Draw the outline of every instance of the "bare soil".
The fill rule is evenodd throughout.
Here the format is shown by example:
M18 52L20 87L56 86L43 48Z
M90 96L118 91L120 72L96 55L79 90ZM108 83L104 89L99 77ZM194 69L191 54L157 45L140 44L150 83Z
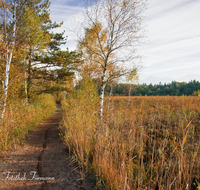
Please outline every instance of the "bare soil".
M91 181L82 182L80 173L78 169L75 169L70 157L66 152L66 147L63 143L59 135L59 123L61 119L60 114L60 106L58 103L55 113L49 117L29 134L26 145L21 146L14 150L5 151L0 154L0 190L67 190L94 189Z

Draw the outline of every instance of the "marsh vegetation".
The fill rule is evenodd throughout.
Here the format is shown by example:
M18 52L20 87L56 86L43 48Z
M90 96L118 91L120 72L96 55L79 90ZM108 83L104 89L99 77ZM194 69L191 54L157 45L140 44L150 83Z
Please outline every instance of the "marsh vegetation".
M96 175L98 188L115 189L190 189L194 187L197 189L200 171L200 138L199 120L200 114L200 101L198 97L192 96L183 96L179 97L173 96L131 97L131 102L128 106L128 97L114 97L111 99L109 112L105 110L103 117L103 121L99 123L97 110L98 104L98 97L93 85L88 82L73 95L63 102L63 119L62 130L64 134L64 139L75 161L79 163L83 171L92 172ZM106 98L105 105L108 105L108 98Z

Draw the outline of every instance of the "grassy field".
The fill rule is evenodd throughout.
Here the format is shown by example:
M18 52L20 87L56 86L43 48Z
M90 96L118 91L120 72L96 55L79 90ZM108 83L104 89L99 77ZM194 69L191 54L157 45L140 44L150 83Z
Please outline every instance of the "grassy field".
M169 96L163 97L158 96L154 97L131 97L130 105L128 102L128 97L112 97L108 110L107 111L108 101L108 97L105 98L103 123L99 122L97 113L98 107L98 96L91 94L92 90L90 88L81 90L85 93L79 92L76 96L68 98L63 104L63 122L62 129L65 134L64 139L75 159L79 164L83 170L95 173L97 178L97 189L127 189L140 190L147 189L151 190L160 189L171 189L175 190L197 188L200 181L200 101L199 97L189 96L173 97Z

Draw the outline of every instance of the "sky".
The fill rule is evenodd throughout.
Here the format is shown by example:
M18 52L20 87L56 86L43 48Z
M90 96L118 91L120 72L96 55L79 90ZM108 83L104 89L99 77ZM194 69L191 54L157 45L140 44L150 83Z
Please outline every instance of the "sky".
M141 44L138 50L139 53L142 57L142 68L140 72L140 80L153 76L159 78L168 77L174 80L181 78L187 75L194 75L194 80L196 75L200 75L200 4L200 0L147 0L147 8L143 13L145 17L143 21L143 26L145 26L145 35L146 37ZM68 47L70 51L76 48L76 35L71 31L76 20L83 18L83 7L82 0L52 0L50 9L51 19L58 22L63 21L65 22L59 31L65 30L68 37L67 45L64 48Z

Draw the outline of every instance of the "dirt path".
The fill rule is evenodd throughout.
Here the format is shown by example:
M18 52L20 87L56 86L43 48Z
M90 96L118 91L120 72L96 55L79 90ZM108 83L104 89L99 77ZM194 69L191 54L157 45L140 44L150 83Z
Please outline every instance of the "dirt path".
M70 164L71 162L69 155L66 154L65 150L65 146L60 139L59 134L58 128L60 119L60 107L58 104L55 113L49 117L38 127L33 131L30 134L27 141L27 144L13 151L3 152L0 156L0 190L67 190L93 189L90 184L85 185L80 181L81 177L78 171Z

